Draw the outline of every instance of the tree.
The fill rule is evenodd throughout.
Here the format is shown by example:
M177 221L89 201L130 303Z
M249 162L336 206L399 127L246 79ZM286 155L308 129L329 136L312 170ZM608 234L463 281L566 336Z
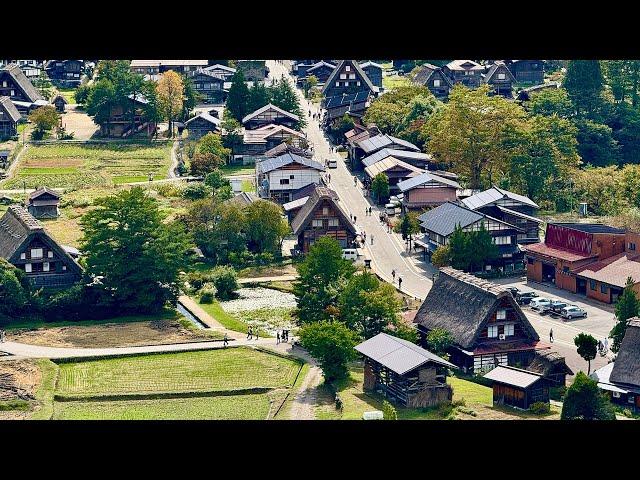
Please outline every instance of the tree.
M596 382L582 372L578 372L573 383L568 389L564 398L561 416L561 420L614 420L616 419L614 410L610 402L599 389Z
M637 107L639 94L640 80L640 60L610 60L605 62L603 72L615 101L623 104L630 98L632 107Z
M241 69L237 69L232 78L232 83L227 98L225 110L239 122L241 122L244 117L248 113L247 106L249 98L249 91L245 81L244 75Z
M566 74L562 85L567 91L568 95L575 107L578 115L585 115L590 116L599 109L602 103L602 93L604 86L604 80L601 69L599 60L572 60L568 62Z
M230 181L224 177L221 171L218 169L214 170L207 174L204 181L205 185L209 187L214 191L218 190L224 187L231 187Z
M611 110L611 114L605 123L611 128L613 140L617 143L618 147L619 160L621 164L640 163L640 111L627 103L619 103Z
M579 333L574 339L574 343L577 348L577 352L582 358L588 362L588 375L590 372L590 361L596 358L598 342L592 335L584 333Z
M200 139L198 143L197 150L201 153L214 155L221 159L223 164L225 163L231 151L223 145L222 138L219 134L213 132L209 132Z
M389 181L387 175L381 172L376 175L373 179L370 187L371 191L376 199L377 205L389 198Z
M107 79L99 79L92 87L87 99L86 108L89 115L93 117L94 121L99 125L107 124L107 136L110 136L110 126L109 122L111 115L111 111L115 103L115 89L113 83Z
M264 200L257 200L246 207L245 210L247 221L247 238L249 250L255 253L260 253L267 252L275 254L279 253L282 240L290 231L288 223L282 216L282 211L280 206L272 202Z
M334 135L335 135L339 138L343 137L345 133L354 128L355 123L352 117L345 113L343 116L333 122L331 129Z
M521 131L520 124L524 121L525 113L522 107L499 96L488 96L489 88L485 85L473 91L461 85L456 85L451 91L448 103L430 117L422 130L422 134L428 139L427 148L438 161L451 163L451 170L469 179L469 188L476 189L482 188L486 176L489 184L508 170L510 160L519 145L517 141L512 149L507 141L511 139L513 131Z
M469 258L468 254L469 250L469 237L461 229L460 225L457 225L450 237L448 245L449 249L450 262L452 267L459 270L464 270L468 269L469 263Z
M87 102L89 94L91 90L91 88L86 84L82 84L75 90L74 95L75 100L77 104L84 104Z
M431 262L435 267L439 268L451 265L451 251L449 246L444 245L438 247L432 255L431 258Z
M525 102L525 107L530 113L534 115L551 116L556 115L561 118L567 119L573 116L575 110L566 90L563 88L549 88L532 94L529 101Z
M243 141L243 136L241 135L242 125L232 116L225 110L221 127L224 134L222 138L223 146L231 150L232 151L242 145Z
M269 90L267 88L263 83L257 82L252 87L248 89L248 97L246 111L250 113L255 111L270 103L271 99L271 95Z
M617 168L616 166L598 168L588 167L583 170L575 170L571 176L574 181L575 195L580 201L585 201L588 205L590 210L598 215L616 214L621 210L624 205L622 195L620 195L621 186Z
M328 307L337 304L338 295L356 270L351 263L343 258L341 245L334 239L330 237L320 237L311 247L309 252L301 263L297 265L298 279L294 284L294 293L297 299L297 310L296 314L299 322L303 324L327 319L331 318L327 311Z
M224 163L224 161L214 154L206 153L196 152L190 162L190 171L192 175L200 176L204 176L219 169Z
M366 271L352 276L340 294L338 300L338 307L340 319L350 328L366 339L370 338L386 330L391 326L395 326L399 320L398 312L401 306L393 286L379 281L375 274Z
M274 82L270 88L271 99L271 103L278 107L299 117L299 120L296 126L297 129L303 129L306 125L306 117L300 105L298 96L291 84L286 78L283 78Z
M357 357L354 348L357 343L357 335L339 321L321 321L308 324L302 327L299 334L302 346L318 361L323 371L325 382L330 383L348 377L348 362Z
M311 75L306 78L305 83L305 96L308 97L311 90L316 87L318 83L318 79L315 75Z
M161 75L156 88L159 102L160 110L169 123L169 136L173 138L173 121L182 113L184 102L184 85L182 77L177 73L172 70L170 70Z
M451 334L448 330L441 328L435 328L429 332L426 339L429 350L441 357L447 356L447 351L454 342L454 340Z
M407 212L402 217L401 221L394 228L395 233L401 233L403 241L409 240L409 249L411 249L411 243L414 235L420 232L420 224L417 213L413 212Z
M383 404L383 419L386 420L396 420L398 419L397 415L397 411L393 405L388 401L384 399Z
M39 139L43 138L45 132L49 131L58 125L60 117L54 106L50 105L45 105L34 110L28 116L29 120L35 125L34 136Z
M211 275L216 292L216 295L223 300L227 300L233 297L239 286L238 284L236 271L231 266L217 266L212 270Z
M30 298L32 294L30 283L24 272L18 269L4 259L0 257L0 321L5 319L19 316L26 310L30 303Z
M160 311L168 301L175 303L178 293L178 272L185 268L188 250L193 247L188 236L178 223L164 223L157 202L146 195L140 186L98 199L93 203L97 208L86 213L81 219L84 235L81 241L88 274L100 278L105 290L113 297L121 311L129 313L144 313Z
M613 131L609 126L586 119L576 120L578 147L578 152L583 162L595 166L605 166L617 164L619 160L619 147L616 141L613 137Z
M469 264L468 269L471 271L476 271L476 269L480 269L484 270L484 265L499 256L498 248L493 241L493 238L482 223L479 230L465 233L469 238L467 243L468 249L468 258Z
M609 335L612 340L611 350L615 353L618 353L620 346L625 335L628 319L638 316L640 311L640 302L633 288L635 283L632 278L628 276L623 292L619 297L616 303L615 308L616 323Z

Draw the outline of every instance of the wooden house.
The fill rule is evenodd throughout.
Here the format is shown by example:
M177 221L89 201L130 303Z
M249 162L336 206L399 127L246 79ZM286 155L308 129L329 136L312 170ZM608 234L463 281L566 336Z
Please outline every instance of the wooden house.
M57 112L62 113L66 112L65 111L65 107L68 103L66 99L61 94L58 94L51 100L51 104L55 107Z
M364 169L366 175L365 184L370 185L374 178L381 173L386 175L388 179L390 195L400 192L398 185L399 183L418 176L422 174L423 170L405 162L392 156L389 156L384 159L372 164Z
M455 365L420 347L406 340L383 333L380 333L354 347L364 358L364 382L363 387L365 391L381 391L386 398L404 407L413 408L426 408L451 403L453 390L446 382L448 368L455 369Z
M327 80L323 88L322 93L325 98L340 96L344 94L348 95L360 92L368 92L372 94L377 91L377 89L360 66L356 60L342 60L336 67Z
M282 204L284 211L290 224L300 210L307 202L307 201L316 188L317 184L313 183L292 192L290 201Z
M355 159L359 154L362 158L362 151L357 151L358 147L358 142L382 134L376 125L370 125L366 126L359 124L355 124L354 128L345 133L346 144L347 148L347 157L351 162L353 167L354 161L351 159Z
M324 165L307 158L289 153L277 157L265 159L256 163L256 183L260 198L272 200L280 204L286 203L291 201L295 192L311 184L322 185L321 173L325 171Z
M21 102L29 104L33 104L37 101L43 101L47 103L41 94L26 77L17 64L10 64L0 68L0 97L5 96L9 97L14 102Z
M435 328L442 328L450 333L454 342L449 351L451 362L466 371L478 373L490 370L499 365L521 366L525 367L533 360L536 350L546 349L550 346L541 343L538 335L509 291L501 286L449 267L441 269L432 287L416 315L414 321L424 343L428 333Z
M524 410L528 410L531 405L538 402L549 403L549 382L540 374L525 370L509 366L498 366L486 374L485 373L484 378L492 381L493 397L493 403L496 405L505 405Z
M463 232L477 231L484 227L492 238L498 249L498 257L488 262L486 266L486 270L499 269L510 271L523 268L523 253L517 245L517 235L525 232L520 228L482 213L474 211L463 206L452 202L447 202L424 213L418 217L421 229L426 233L418 245L424 248L426 254L430 256L438 247L448 245L451 236L457 227L461 228Z
M544 83L544 60L536 60L528 59L526 60L507 60L505 63L515 78L515 81L520 84L531 84L535 85Z
M191 118L184 123L188 131L188 135L190 139L198 140L209 132L219 133L221 130L221 120L211 115L207 112L200 112L199 114Z
M405 140L385 134L379 134L374 136L362 136L362 138L353 142L354 147L348 150L348 157L354 170L360 168L362 164L361 160L384 149L390 149L410 151L420 153L419 147Z
M565 358L554 351L537 351L533 360L527 367L528 371L543 375L553 386L566 386L566 375L574 375L574 372L566 365Z
M0 139L10 138L17 135L17 126L21 116L19 112L8 96L0 96Z
M307 70L304 76L298 76L298 81L301 85L305 82L308 77L313 76L317 78L319 85L324 85L332 74L336 67L337 66L333 64L322 60L305 69Z
M317 185L304 205L299 211L291 223L293 233L298 239L298 249L306 254L315 241L322 237L329 237L333 238L344 248L352 247L357 234L355 226L350 220L346 212L340 204L337 194L331 189Z
M525 231L517 236L517 244L527 244L539 242L540 227L542 220L536 217L539 207L537 204L527 197L499 188L495 184L492 188L472 195L461 200L462 204L466 207L479 212L486 214L510 224L515 225Z
M109 120L100 126L100 135L107 137L127 137L141 133L145 133L148 138L155 134L157 126L155 122L149 121L145 112L148 101L141 93L134 96L130 94L129 98L132 104L134 111L133 116L128 112L126 112L122 105L116 105L112 106Z
M640 273L634 252L625 252L626 235L624 230L601 224L569 223L547 223L545 241L522 246L526 252L527 279L539 282L549 282L559 288L582 294L600 301L614 303L622 291L628 272L634 271Z
M131 60L130 67L133 72L144 75L148 75L153 78L167 71L172 70L178 73L184 74L189 77L193 76L199 69L204 68L208 66L208 60L166 60Z
M252 130L245 129L243 133L243 143L233 149L233 154L234 162L241 162L244 164L254 163L265 157L266 152L270 150L284 142L298 149L307 150L308 143L304 134L298 131L294 130L282 125L269 124Z
M202 68L206 72L215 75L215 76L223 78L224 81L227 82L231 81L232 77L236 73L236 69L232 68L228 66L216 63L209 66Z
M375 88L376 86L379 92L383 89L382 81L382 77L383 77L381 65L372 61L366 61L368 62L361 63L360 66L371 82Z
M484 67L478 63L471 60L454 60L443 67L443 71L449 78L454 85L460 83L472 89L479 87L482 82L482 75L484 71Z
M37 60L18 60L14 63L17 63L24 74L31 82L40 78L43 68L43 63Z
M402 205L404 210L420 210L441 205L446 202L452 202L456 200L457 190L461 188L459 184L455 181L447 178L441 177L431 172L425 172L421 174L408 179L397 184L399 191L403 194Z
M49 235L40 222L36 219L23 207L19 205L11 205L0 220L0 256L19 269L26 273L27 278L37 287L48 287L61 288L68 287L76 283L81 279L82 269L66 251Z
M50 60L46 62L45 69L50 80L54 83L69 86L76 86L80 85L83 73L85 63L84 60L78 60L72 59L70 60Z
M221 104L225 102L226 96L224 89L225 78L206 69L199 69L194 72L191 78L195 91L200 95L200 102L204 104Z
M251 130L272 124L277 125L282 125L294 129L298 128L300 119L297 115L286 111L270 103L247 115L242 119L242 123L245 129Z
M28 212L34 217L38 219L53 219L58 218L60 214L59 210L59 206L61 198L60 194L46 187L42 187L31 193L28 198Z
M453 82L444 72L442 68L428 63L425 63L419 67L412 80L414 84L425 86L428 88L435 97L441 100L448 98L450 91L453 86Z
M361 159L361 163L365 168L385 159L392 156L416 167L422 169L427 169L432 162L433 164L433 159L431 155L413 150L403 150L396 148L384 148Z
M246 60L238 60L236 65L237 69L242 71L246 82L263 82L268 75L268 69L266 66L266 60Z
M640 412L640 317L628 318L625 334L615 361L597 370L590 377L598 382L598 387L607 393L612 402L636 412Z
M481 81L491 87L490 94L502 96L508 98L513 98L513 85L517 81L507 66L502 62L498 61L493 64L484 75Z

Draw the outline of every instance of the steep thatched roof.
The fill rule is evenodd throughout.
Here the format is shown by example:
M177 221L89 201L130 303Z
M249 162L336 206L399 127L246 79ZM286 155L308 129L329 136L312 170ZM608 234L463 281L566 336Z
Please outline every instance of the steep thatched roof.
M316 186L313 192L309 197L307 201L297 214L291 223L291 226L294 234L297 235L311 222L315 209L325 200L329 201L341 219L343 225L355 235L356 232L355 227L348 218L346 213L339 203L339 199L335 191L325 187Z
M502 300L506 299L517 315L524 331L531 340L539 340L539 337L509 291L501 286L449 267L440 269L440 273L416 315L414 322L429 330L437 328L442 328L450 332L456 344L464 349L473 349L480 331L492 313L497 310Z
M634 317L628 320L626 331L613 367L610 377L611 382L636 386L640 386L640 317Z
M545 376L557 374L565 374L572 375L575 373L566 365L565 358L554 351L537 351L533 360L526 369L543 375Z
M38 91L24 74L17 64L10 64L0 68L0 77L2 77L2 71L4 71L10 76L29 102L33 103L38 100L42 100L44 99L40 92Z

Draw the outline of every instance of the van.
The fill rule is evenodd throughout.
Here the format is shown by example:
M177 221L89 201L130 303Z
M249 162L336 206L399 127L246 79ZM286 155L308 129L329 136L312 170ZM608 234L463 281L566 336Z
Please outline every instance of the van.
M346 248L348 249L343 249L342 258L348 260L356 262L358 255L357 249L353 248Z
M335 159L328 159L327 158L326 163L327 168L332 168L330 169L337 168L337 160Z
M396 205L392 203L389 203L385 205L385 210L388 215L395 215L396 213Z

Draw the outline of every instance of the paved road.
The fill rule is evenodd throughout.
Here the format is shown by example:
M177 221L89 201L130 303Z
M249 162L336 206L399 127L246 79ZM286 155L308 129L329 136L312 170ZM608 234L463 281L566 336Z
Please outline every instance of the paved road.
M327 171L331 174L330 187L336 191L344 208L356 217L356 227L359 232L366 231L368 248L372 261L373 267L381 277L391 283L392 279L391 272L395 269L397 278L402 277L402 292L420 299L424 299L432 284L430 274L419 268L418 263L405 250L405 246L398 235L387 233L386 226L379 222L379 208L363 195L362 183L358 180L357 189L354 185L354 179L341 156L332 152L332 146L321 129L318 122L309 117L309 109L313 113L318 112L318 107L307 101L297 88L302 108L306 115L308 125L304 130L308 140L314 146L314 159L322 163L328 158L337 158L338 167ZM295 88L295 82L288 73L285 66L274 61L268 61L268 67L273 80L285 76ZM365 216L365 208L373 207L372 216ZM370 240L373 236L373 246Z

